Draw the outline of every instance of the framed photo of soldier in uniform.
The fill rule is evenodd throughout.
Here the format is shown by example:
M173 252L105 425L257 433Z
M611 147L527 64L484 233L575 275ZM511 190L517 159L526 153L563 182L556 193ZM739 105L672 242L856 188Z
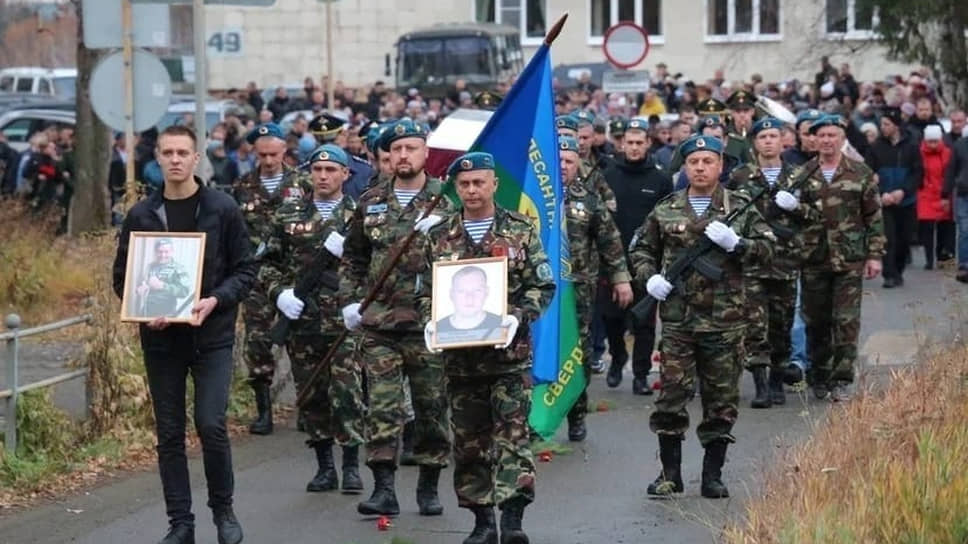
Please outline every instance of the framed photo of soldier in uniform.
M507 284L508 264L506 256L434 262L432 273L432 316L435 326L431 344L434 349L448 349L502 344L506 342L507 330L502 324L507 311Z
M190 323L192 319L191 309L200 301L201 280L205 246L205 232L130 232L121 314L121 322L149 322L163 316L173 323Z

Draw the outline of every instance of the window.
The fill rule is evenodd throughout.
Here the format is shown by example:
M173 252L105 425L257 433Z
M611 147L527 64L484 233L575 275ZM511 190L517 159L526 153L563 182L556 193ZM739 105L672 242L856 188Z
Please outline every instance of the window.
M33 78L29 77L17 78L16 89L17 92L26 92L28 93L33 92Z
M27 142L30 131L32 120L27 118L21 118L10 123L3 127L2 131L8 142Z
M607 29L611 26L624 21L634 22L645 29L649 36L650 43L663 43L661 24L660 0L588 0L589 10L589 27L588 42L592 45L601 44Z
M11 76L3 76L0 80L0 91L7 92L12 92L14 88L14 78Z
M50 82L44 78L40 78L38 81L38 93L43 94L51 94L51 89Z
M826 0L826 32L828 36L854 38L869 38L873 36L873 31L878 21L875 9L866 2L859 2L855 0Z
M706 0L706 42L737 41L775 41L782 39L781 28L780 0Z
M523 44L530 45L540 44L544 37L547 29L546 10L546 0L475 0L474 14L476 22L486 22L502 24L515 27L520 29Z

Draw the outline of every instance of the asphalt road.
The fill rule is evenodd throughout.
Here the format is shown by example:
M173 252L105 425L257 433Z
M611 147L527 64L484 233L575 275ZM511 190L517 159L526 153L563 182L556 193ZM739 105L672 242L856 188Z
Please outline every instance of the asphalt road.
M734 430L739 442L730 448L724 476L734 498L709 501L698 496L702 451L692 431L686 438L683 467L687 490L679 500L649 500L644 489L659 471L656 439L647 427L652 398L632 396L629 370L619 389L608 390L599 376L591 386L592 407L602 398L611 402L612 410L589 415L589 439L566 454L556 455L550 463L539 463L537 502L526 510L525 524L533 543L629 543L660 539L665 544L714 542L725 523L742 515L744 500L759 489L758 476L774 454L804 438L811 424L822 422L829 405L790 393L787 406L755 411L747 408L753 390L749 374L744 375L740 418ZM404 467L396 474L402 513L388 532L378 532L374 518L364 519L354 510L359 497L304 493L304 485L314 472L314 459L295 429L285 428L270 437L247 437L235 444L236 510L250 543L389 544L392 537L402 537L415 544L459 543L472 526L472 514L457 508L449 470L441 477L441 496L446 512L439 518L418 517L414 497L416 469ZM79 496L0 517L0 543L87 544L155 542L164 534L165 520L159 481L155 472L125 475ZM920 345L946 343L962 330L965 286L955 283L946 272L925 272L918 267L906 274L907 284L902 289L882 290L879 280L866 283L861 345L863 359L860 382L866 386L883 382L891 369L916 362ZM215 536L206 507L200 458L191 459L198 523L197 542L215 543ZM698 401L689 407L694 426L698 413ZM363 470L367 494L372 489L369 471ZM567 444L562 432L557 439Z

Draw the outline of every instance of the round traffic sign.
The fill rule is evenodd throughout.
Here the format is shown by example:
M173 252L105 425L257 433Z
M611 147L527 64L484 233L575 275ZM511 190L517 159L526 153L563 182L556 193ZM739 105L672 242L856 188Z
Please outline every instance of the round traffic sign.
M650 44L646 30L637 24L630 22L621 22L608 28L604 34L603 50L607 60L617 67L623 69L629 69L641 63L646 57L650 48Z
M156 125L167 111L170 104L171 90L171 78L162 62L153 54L136 49L133 54L132 72L133 84L133 104L134 132L141 132ZM98 63L91 76L90 85L90 94L94 111L103 122L114 130L125 131L125 95L124 90L123 55L120 51L108 56Z

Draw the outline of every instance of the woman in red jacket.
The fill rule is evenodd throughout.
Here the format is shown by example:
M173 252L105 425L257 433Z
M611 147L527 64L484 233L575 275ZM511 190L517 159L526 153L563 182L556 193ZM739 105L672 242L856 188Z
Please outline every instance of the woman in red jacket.
M941 197L944 180L944 172L951 158L951 151L942 141L942 128L938 125L927 125L924 130L924 138L921 144L920 150L923 167L923 178L917 194L917 216L919 223L919 237L925 252L925 269L930 270L934 268L936 250L938 262L950 260L954 256L955 228L950 201Z

